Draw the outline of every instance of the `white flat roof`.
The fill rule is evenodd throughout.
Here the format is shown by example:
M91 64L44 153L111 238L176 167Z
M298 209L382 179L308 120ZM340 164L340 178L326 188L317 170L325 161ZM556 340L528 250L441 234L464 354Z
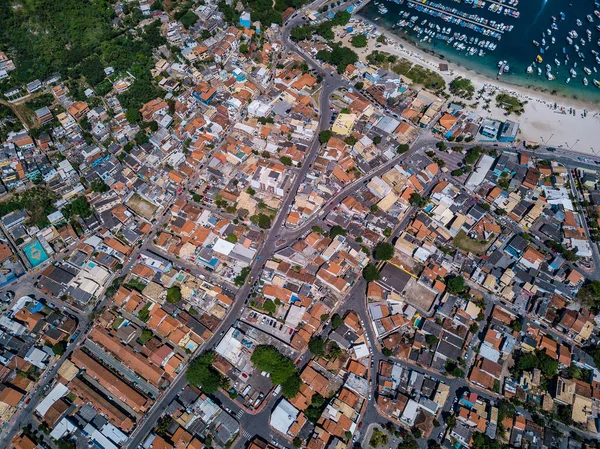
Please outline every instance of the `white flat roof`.
M219 238L216 242L213 247L213 251L228 256L231 252L235 246L235 244L227 241L223 239Z
M299 412L293 405L283 398L276 407L271 414L270 419L270 425L278 431L285 435L298 416Z
M54 403L69 392L69 390L66 386L61 383L57 383L47 396L39 403L35 410L42 418Z

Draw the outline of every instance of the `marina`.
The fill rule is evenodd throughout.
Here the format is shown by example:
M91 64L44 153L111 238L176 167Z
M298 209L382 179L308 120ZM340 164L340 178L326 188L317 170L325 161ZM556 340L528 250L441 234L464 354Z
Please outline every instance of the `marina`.
M587 98L600 102L600 22L600 3L590 0L579 0L575 6L556 0L534 0L529 2L477 0L378 0L379 10L369 3L360 14L371 20L379 20L379 24L394 31L415 44L461 65L493 78L503 77L503 81L550 91L574 98L581 97L583 90L592 94ZM572 83L578 73L580 81ZM497 70L506 65L508 70Z

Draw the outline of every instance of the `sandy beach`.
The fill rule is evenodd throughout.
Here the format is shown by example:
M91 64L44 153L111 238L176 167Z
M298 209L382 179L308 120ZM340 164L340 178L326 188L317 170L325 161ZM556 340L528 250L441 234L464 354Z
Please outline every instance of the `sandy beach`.
M470 79L477 91L484 89L483 98L478 100L474 97L468 104L479 103L475 110L480 116L503 121L509 119L518 122L521 130L519 139L564 149L569 149L579 153L600 156L600 105L554 96L548 93L540 92L504 83L500 80L492 79L420 50L396 34L381 27L376 23L354 16L360 22L376 26L378 31L386 36L387 44L378 44L375 38L369 38L367 48L353 48L349 41L353 35L340 33L341 29L335 34L338 40L354 50L363 62L366 56L376 50L393 54L434 71L442 76L447 84L459 76ZM522 101L527 101L524 114L518 116L513 114L507 116L505 110L495 107L495 96L503 91L517 97ZM439 63L448 64L448 71L444 72L439 70ZM484 109L484 99L490 99L489 110ZM569 114L569 107L576 111L575 115ZM584 118L584 110L588 111Z

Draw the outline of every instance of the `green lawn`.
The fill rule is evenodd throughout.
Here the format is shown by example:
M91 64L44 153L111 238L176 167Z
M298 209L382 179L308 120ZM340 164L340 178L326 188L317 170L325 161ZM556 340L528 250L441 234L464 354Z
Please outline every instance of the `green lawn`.
M484 255L491 244L491 242L484 241L480 241L472 239L463 231L459 231L452 243L454 247L458 248L465 251L472 253L479 256Z

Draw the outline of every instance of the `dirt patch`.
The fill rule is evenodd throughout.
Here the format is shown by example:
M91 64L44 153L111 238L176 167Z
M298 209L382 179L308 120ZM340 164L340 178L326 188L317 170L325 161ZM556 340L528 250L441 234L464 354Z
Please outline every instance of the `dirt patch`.
M142 217L150 221L157 209L157 206L144 199L140 196L138 194L134 194L129 200L126 205L131 209L137 214Z

